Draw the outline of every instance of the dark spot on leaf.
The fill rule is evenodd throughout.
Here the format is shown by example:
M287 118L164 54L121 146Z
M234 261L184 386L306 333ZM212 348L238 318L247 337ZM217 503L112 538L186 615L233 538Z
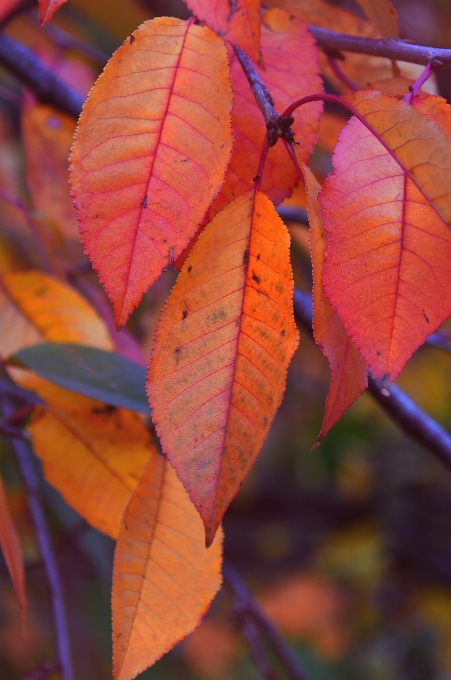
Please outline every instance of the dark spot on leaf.
M188 312L185 310L183 310L182 313L182 317L184 320L187 316Z
M99 216L97 213L95 217L98 218Z
M129 40L130 44L133 44L135 40L135 38L133 34L131 34Z
M426 314L424 309L423 308L422 312L425 319L427 323L430 323L430 321L427 315Z
M255 273L256 272L252 272L252 280L253 280L258 284L260 283L260 279L259 278Z
M166 243L167 241L167 239L163 239L163 243Z
M190 265L187 270L188 273L190 273L192 269L192 266Z
M246 249L243 254L243 265L246 267L249 261L249 254L247 249Z
M145 210L147 207L148 203L147 194L144 198L144 199L141 205Z
M260 254L258 254L256 259L259 260L260 260Z
M281 332L281 336L285 336L285 330L282 330Z
M376 352L377 356L381 356L381 352L379 351Z

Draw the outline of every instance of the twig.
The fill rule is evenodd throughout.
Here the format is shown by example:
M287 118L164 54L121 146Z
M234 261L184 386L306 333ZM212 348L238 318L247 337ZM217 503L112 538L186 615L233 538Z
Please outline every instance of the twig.
M451 470L451 436L431 417L427 414L409 397L398 387L393 383L387 390L369 374L369 391L379 404L391 418L403 431L436 456ZM296 317L310 334L312 333L312 304L311 297L295 288L294 295L294 309Z
M277 207L277 212L283 221L288 222L292 222L304 225L308 225L308 217L307 212L305 209L288 206L281 205Z
M432 63L428 63L423 71L410 89L409 93L402 98L408 103L411 104L413 99L418 93L420 91L421 87L433 74L434 70L431 64Z
M84 99L80 94L68 86L55 76L49 68L27 47L6 35L2 34L0 38L0 63L21 81L31 88L40 101L54 105L62 111L77 118L81 111Z
M12 443L22 476L35 529L41 554L45 565L51 591L59 659L61 666L63 680L73 680L73 674L65 606L63 596L63 589L54 554L52 548L49 534L40 498L39 484L33 468L32 457L32 451L28 443L13 438Z
M361 88L348 77L346 73L341 69L338 63L336 58L333 53L326 51L326 55L328 60L329 65L334 73L343 83L347 87L352 91L357 91Z
M394 39L372 39L359 37L337 32L311 25L309 28L319 47L325 50L341 50L374 56L385 57L392 60L398 60L425 65L431 63L433 68L451 67L451 49L443 49L417 45Z
M245 584L233 567L226 563L223 567L223 577L234 594L235 602L234 608L243 616L251 618L260 630L265 634L270 645L282 664L287 676L292 680L308 680L308 677L300 666L298 661L278 631L266 617L256 602Z

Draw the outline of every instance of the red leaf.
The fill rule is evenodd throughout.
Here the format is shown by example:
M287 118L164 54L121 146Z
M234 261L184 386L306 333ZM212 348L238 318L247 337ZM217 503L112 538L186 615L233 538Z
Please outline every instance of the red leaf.
M289 259L289 235L272 204L262 193L252 191L229 204L202 232L187 258L160 318L155 335L148 376L148 391L153 420L163 448L204 522L208 545L212 540L224 513L258 455L285 390L287 368L298 343L298 335L293 316L292 298L293 284Z
M323 423L315 446L317 446L333 425L340 419L344 412L364 391L368 383L366 365L346 331L341 320L331 305L323 290L322 276L326 246L326 238L323 231L322 216L318 195L321 187L308 167L303 166L308 200L308 211L310 228L309 235L311 249L313 273L313 329L316 342L328 360L332 371L332 378L327 398Z
M22 617L22 627L25 632L26 625L26 598L24 584L24 572L22 551L20 541L10 513L6 498L5 491L2 479L0 477L0 544L11 579L18 599Z
M192 237L223 180L232 147L230 116L232 100L226 50L222 41L210 29L172 18L160 18L145 23L116 51L92 90L81 115L71 157L71 182L85 248L114 306L117 326L122 326L147 289L179 255Z
M221 36L228 40L233 45L237 45L242 49L256 62L261 62L262 57L260 43L261 7L260 0L236 0L232 2L228 0L187 0L187 5L199 19L205 20L210 27Z
M438 126L407 103L377 92L363 91L345 97L370 123L386 146L356 119L351 120L341 134L333 158L335 172L326 180L320 195L328 244L323 280L327 294L370 369L388 384L398 375L407 359L451 313L451 166L451 139Z
M296 99L308 94L322 92L322 83L319 73L319 56L315 43L304 22L282 10L274 9L265 13L262 26L262 49L266 70L256 69L273 97L275 109L280 112ZM235 144L225 183L219 195L211 207L210 215L215 214L231 200L251 189L258 166L260 152L266 133L266 126L247 80L237 59L234 55L231 59L231 75L235 99L232 118ZM269 150L261 189L276 205L290 195L299 180L297 171L289 160L284 144L280 142ZM303 161L307 161L316 141L322 109L322 102L316 102L303 107L294 113L296 138L301 141L300 154Z
M41 26L46 25L51 19L56 10L64 4L68 0L39 0L39 22Z

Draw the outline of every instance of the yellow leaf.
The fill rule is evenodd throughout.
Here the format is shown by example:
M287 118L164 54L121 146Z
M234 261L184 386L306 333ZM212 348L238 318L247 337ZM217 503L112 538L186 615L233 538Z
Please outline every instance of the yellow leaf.
M150 454L155 451L155 445L151 436L137 415L131 412L97 403L92 400L85 400L93 402L91 408L63 411L50 405L49 410L38 408L28 426L35 454L41 459L46 480L59 491L69 505L97 529L115 538L118 534L121 517L133 491L144 470Z
M222 534L220 530L210 549L205 549L203 525L174 471L162 456L152 455L145 473L136 490L125 513L116 548L113 578L113 630L114 680L130 680L151 665L185 636L195 629L221 585L220 577Z

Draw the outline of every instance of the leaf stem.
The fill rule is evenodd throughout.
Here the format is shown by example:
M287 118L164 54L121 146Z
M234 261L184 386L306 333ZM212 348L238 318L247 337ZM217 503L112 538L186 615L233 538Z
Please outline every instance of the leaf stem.
M235 611L239 612L241 617L251 618L257 626L265 635L274 652L283 666L287 677L293 680L308 680L308 677L300 666L298 661L278 631L266 617L254 599L244 582L232 566L227 563L223 565L223 577L232 591L235 599Z
M430 62L426 66L424 70L420 75L411 88L409 92L403 99L409 104L411 104L413 99L418 93L422 86L433 74L434 70Z
M330 67L339 80L347 87L352 91L357 91L361 88L350 78L347 75L340 67L337 60L334 55L326 50L326 54L328 61Z

